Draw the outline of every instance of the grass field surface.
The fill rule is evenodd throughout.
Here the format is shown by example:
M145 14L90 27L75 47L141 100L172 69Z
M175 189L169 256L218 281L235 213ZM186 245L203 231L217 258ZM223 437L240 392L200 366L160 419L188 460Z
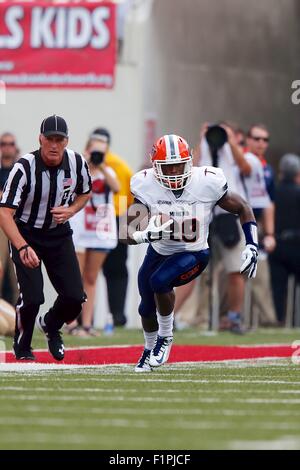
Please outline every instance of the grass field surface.
M239 361L169 364L149 374L134 374L132 365L82 367L78 365L44 364L0 364L0 449L7 449L181 449L300 449L300 365L294 365L290 359L260 359ZM175 344L208 344L223 345L246 344L291 344L300 338L300 331L259 331L240 338L226 333L210 337L202 336L197 330L175 333ZM141 344L141 332L119 330L111 337L103 337L90 340L66 337L66 344L73 347L130 344ZM35 337L35 347L44 347L45 343L41 335Z

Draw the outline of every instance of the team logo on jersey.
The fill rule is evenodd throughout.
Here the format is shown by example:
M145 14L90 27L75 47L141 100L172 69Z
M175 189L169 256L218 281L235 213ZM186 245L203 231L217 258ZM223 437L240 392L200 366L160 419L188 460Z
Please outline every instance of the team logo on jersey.
M158 200L157 203L158 205L162 205L164 204L168 205L172 205L172 202L170 201Z
M208 173L215 175L216 175L216 173L211 171L206 168L205 171L205 175L206 177Z

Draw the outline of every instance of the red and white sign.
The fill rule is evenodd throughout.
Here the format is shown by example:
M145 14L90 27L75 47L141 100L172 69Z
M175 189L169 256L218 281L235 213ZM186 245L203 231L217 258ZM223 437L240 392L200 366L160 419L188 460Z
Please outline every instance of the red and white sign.
M81 87L112 88L114 83L114 73L116 57L116 8L114 3L109 2L49 3L44 2L20 3L5 2L0 4L0 79L6 84L7 88L46 87L83 88Z

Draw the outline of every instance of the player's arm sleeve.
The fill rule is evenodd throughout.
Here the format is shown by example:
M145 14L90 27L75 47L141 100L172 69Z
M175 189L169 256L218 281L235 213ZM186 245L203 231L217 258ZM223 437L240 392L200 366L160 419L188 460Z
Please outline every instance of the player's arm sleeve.
M79 168L77 165L77 172L79 173L78 178L78 182L76 190L76 194L79 195L86 194L90 193L90 192L92 188L91 178L87 162L86 161L83 156L80 155L81 159L81 164L79 164Z
M26 173L21 163L16 163L12 169L3 190L3 193L0 202L0 207L6 207L14 209L17 209L20 203L23 191L27 184L27 180Z

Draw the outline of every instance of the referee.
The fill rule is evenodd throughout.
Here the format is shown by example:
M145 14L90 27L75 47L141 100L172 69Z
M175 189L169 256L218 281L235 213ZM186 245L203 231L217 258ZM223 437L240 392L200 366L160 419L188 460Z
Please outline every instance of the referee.
M31 347L32 337L36 318L40 307L44 302L41 262L45 265L49 277L58 295L53 307L46 313L38 317L38 325L46 334L49 351L56 360L62 360L64 356L64 346L60 331L64 323L72 322L81 312L82 304L86 298L83 288L80 272L72 240L72 232L68 220L76 213L84 207L88 200L91 187L91 180L86 162L81 155L67 148L68 140L68 129L65 120L61 117L54 115L44 119L41 125L39 140L40 146L39 150L26 154L16 162L7 180L0 204L0 225L9 239L12 259L15 265L20 294L16 307L16 325L13 349L17 360L35 360Z

